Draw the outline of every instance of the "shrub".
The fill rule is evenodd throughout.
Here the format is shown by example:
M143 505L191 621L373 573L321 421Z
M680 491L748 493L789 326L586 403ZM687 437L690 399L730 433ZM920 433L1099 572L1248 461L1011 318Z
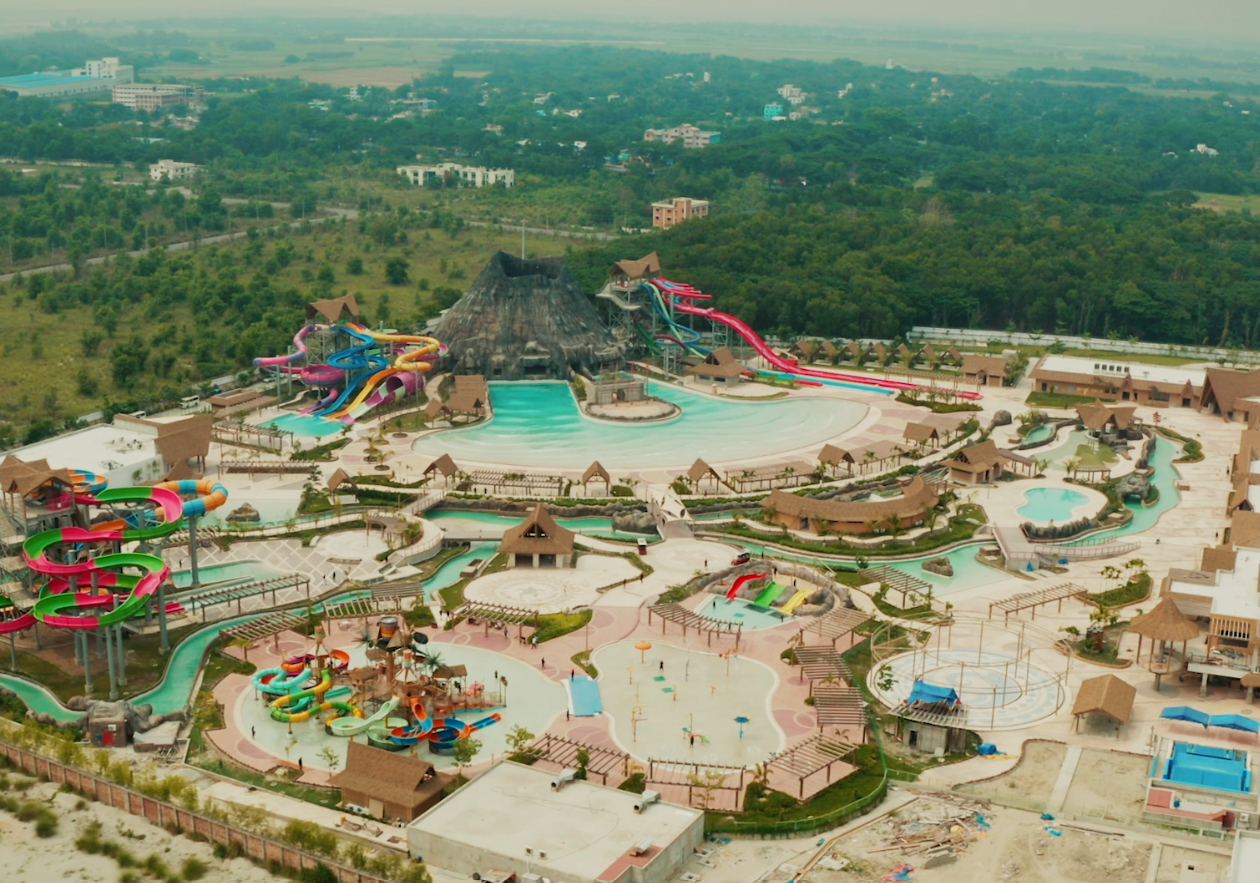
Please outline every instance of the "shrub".
M181 872L184 879L188 881L195 881L201 879L208 873L209 867L205 862L194 856L190 856L183 863L181 867Z

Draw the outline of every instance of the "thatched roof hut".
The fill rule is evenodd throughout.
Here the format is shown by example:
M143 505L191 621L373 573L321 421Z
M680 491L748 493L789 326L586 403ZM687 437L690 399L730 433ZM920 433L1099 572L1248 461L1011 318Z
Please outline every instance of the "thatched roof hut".
M568 379L573 371L592 376L605 367L621 366L623 348L603 325L593 305L579 287L562 256L527 260L500 251L494 254L468 290L445 315L436 335L447 343L452 373L481 374L498 381L531 378Z
M1113 719L1118 725L1128 723L1136 695L1136 688L1113 674L1109 674L1085 680L1080 687L1072 711L1078 729L1081 716L1088 714L1103 714Z
M553 556L557 564L563 567L574 550L574 532L558 525L552 515L539 503L523 522L505 531L499 551L505 554L515 563L516 556L547 556L546 561Z
M440 801L449 777L438 774L431 764L414 757L377 748L353 740L348 744L345 768L331 777L328 785L341 789L343 802L366 807L374 815L382 819L410 822Z

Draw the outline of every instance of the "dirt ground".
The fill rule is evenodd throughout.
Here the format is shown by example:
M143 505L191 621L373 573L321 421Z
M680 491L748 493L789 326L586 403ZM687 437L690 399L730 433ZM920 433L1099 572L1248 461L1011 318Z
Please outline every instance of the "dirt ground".
M959 786L958 792L996 801L1002 805L1013 804L1040 811L1044 810L1058 777L1068 748L1060 743L1031 741L1026 743L1018 764L1009 772L995 779Z
M273 883L277 878L243 858L228 861L215 858L209 845L173 835L123 811L90 801L82 801L73 794L58 793L54 784L33 786L24 796L44 802L50 801L59 818L58 833L51 838L41 839L35 836L33 823L21 822L8 813L0 812L0 865L4 870L5 883L46 883L59 880L73 880L88 883L115 883L120 877L120 867L113 858L81 852L74 845L75 840L93 820L101 821L101 838L119 842L142 861L152 854L157 854L171 871L178 872L186 859L193 855L206 863L208 870L203 883Z
M1085 749L1080 756L1062 811L1064 817L1077 816L1124 823L1140 822L1151 758L1115 752L1090 749Z
M977 883L993 881L1024 883L1136 883L1145 883L1152 844L1124 836L1099 834L1061 827L1061 836L1051 835L1037 813L1008 809L995 809L984 814L990 828L960 852L954 860L925 868L924 856L904 856L897 850L885 851L895 820L882 820L843 839L831 853L838 859L849 859L849 866L836 871L814 869L809 875L810 883L854 883L858 881L879 881L905 863L916 867L912 878L940 883ZM927 796L900 810L903 815L928 810L939 802Z
M1165 846L1162 851L1158 871L1152 883L1217 883L1224 880L1231 862L1229 857L1186 848Z

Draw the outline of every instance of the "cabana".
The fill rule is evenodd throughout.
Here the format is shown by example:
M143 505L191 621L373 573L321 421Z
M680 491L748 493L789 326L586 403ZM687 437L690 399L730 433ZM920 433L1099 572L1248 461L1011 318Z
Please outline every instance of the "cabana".
M1129 625L1129 630L1139 635L1139 644L1135 660L1140 661L1143 637L1151 640L1151 649L1147 669L1156 675L1156 690L1160 685L1162 675L1169 670L1163 647L1166 643L1182 642L1182 656L1184 660L1187 642L1199 636L1199 627L1182 613L1171 595L1165 595L1151 611L1134 618ZM1155 659L1156 641L1161 645L1160 660Z
M527 566L532 562L533 567L545 566L568 567L574 551L574 531L558 526L551 514L539 503L523 522L505 531L499 551L507 556L509 567Z
M610 492L611 478L607 470L598 461L594 461L583 474L581 480L584 490L590 481L594 480L598 480L603 482L606 494Z
M1116 735L1119 736L1120 726L1129 723L1136 694L1136 688L1113 674L1109 674L1085 680L1080 686L1072 711L1075 721L1076 732L1079 732L1080 719L1085 715L1098 714L1111 718L1116 724Z

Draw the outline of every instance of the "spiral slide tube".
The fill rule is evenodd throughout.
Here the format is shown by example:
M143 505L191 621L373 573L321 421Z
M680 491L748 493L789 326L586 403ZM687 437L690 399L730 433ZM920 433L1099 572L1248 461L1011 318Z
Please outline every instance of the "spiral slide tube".
M447 743L469 738L474 732L488 727L502 719L498 712L472 723L467 723L455 718L429 718L421 698L411 699L410 706L416 722L413 726L396 728L390 731L389 736L394 743L403 746L414 745L421 741L431 741Z
M796 377L814 378L826 382L868 386L888 391L916 390L918 386L911 382L886 380L859 374L848 374L803 367L779 357L756 332L736 317L710 308L694 307L688 300L707 296L688 286L657 277L652 282L671 297L675 309L682 312L703 317L728 326L747 341L757 353L778 370ZM980 394L972 391L959 391L957 397L974 400L981 398Z
M445 351L445 347L436 339L420 335L376 334L368 331L377 342L405 346L413 344L420 344L419 348L400 352L388 367L374 374L364 385L360 393L349 403L327 416L347 422L351 422L372 407L393 400L400 388L406 392L412 391L423 383L422 375L428 372ZM388 385L391 378L399 378L392 386Z
M343 390L327 405L322 405L309 412L317 416L325 416L341 410L343 406L356 392L359 386L367 377L388 367L390 362L384 355L368 353L378 342L364 326L348 323L339 327L357 342L353 345L328 357L329 365L344 372L346 382Z
M259 367L278 368L282 370L294 371L299 369L281 368L294 362L306 358L308 354L308 348L305 342L306 336L322 327L311 324L303 327L295 336L293 340L296 351L290 354L271 357L258 357L253 360L253 364Z
M115 625L141 612L146 602L171 575L162 558L144 553L114 553L66 563L50 560L46 551L55 546L84 546L95 543L119 543L150 540L169 535L181 527L185 516L197 516L226 502L227 491L215 482L179 481L152 487L117 488L99 491L91 501L96 505L127 502L153 503L161 520L149 526L148 519L134 519L143 527L127 527L128 519L95 526L92 530L70 527L44 531L27 539L21 551L29 569L51 578L28 615L0 624L0 633L27 627L37 621L60 629L89 630ZM182 502L181 494L203 494L198 500ZM119 572L126 567L144 571L139 575ZM108 608L95 616L84 611ZM94 581L97 587L82 590Z

